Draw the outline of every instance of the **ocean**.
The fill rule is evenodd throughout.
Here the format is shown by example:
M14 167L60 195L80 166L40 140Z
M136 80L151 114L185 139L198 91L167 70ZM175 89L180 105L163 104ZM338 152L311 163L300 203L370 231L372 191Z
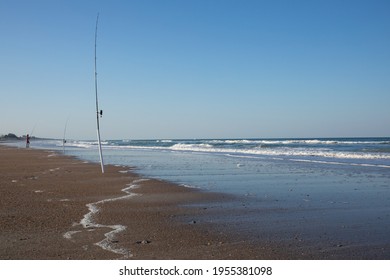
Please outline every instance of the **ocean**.
M214 215L209 215L199 218L204 225L208 223L234 231L248 238L271 241L276 239L296 248L317 247L318 256L324 254L342 258L344 253L350 255L352 250L363 250L366 254L365 258L381 258L390 259L390 138L316 138L314 139L178 139L142 140L108 140L103 142L103 155L106 164L119 165L130 168L143 176L161 179L204 191L231 195L237 198L228 202L211 205L198 205L213 211ZM36 140L31 143L32 147L55 149L91 162L98 162L99 158L96 140L90 141L68 140L64 147L61 140Z

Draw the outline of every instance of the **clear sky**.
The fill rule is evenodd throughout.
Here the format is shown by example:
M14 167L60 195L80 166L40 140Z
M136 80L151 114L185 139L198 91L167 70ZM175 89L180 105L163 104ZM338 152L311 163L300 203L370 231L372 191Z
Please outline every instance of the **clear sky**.
M98 32L98 75L100 108L105 111L101 123L102 139L211 138L390 136L390 1L296 0L160 0L111 0L107 1L57 0L0 0L0 99L1 109L0 134L12 132L21 135L33 132L36 136L62 138L67 120L67 139L96 139L96 124L94 78L94 36L96 16L100 13Z

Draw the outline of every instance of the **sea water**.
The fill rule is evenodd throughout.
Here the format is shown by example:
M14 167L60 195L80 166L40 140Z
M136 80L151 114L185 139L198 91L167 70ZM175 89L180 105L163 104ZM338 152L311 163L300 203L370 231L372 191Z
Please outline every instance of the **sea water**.
M317 180L318 176L331 173L335 176L350 174L373 177L378 176L387 178L390 174L390 138L334 138L330 139L212 139L178 140L109 140L103 142L104 163L111 164L133 166L140 173L147 176L159 178L208 190L230 192L237 194L248 192L256 193L263 188L265 177L278 176L277 180L271 181L279 182L284 177L289 181L294 181L297 177L307 177L314 173ZM95 162L99 161L96 141L67 141L64 148L61 141L49 140L35 142L36 146L51 148L64 149L65 153L77 156L83 159Z
M280 199L283 194L282 190L306 192L313 190L321 193L323 198L325 194L331 195L336 192L340 193L351 185L355 189L362 185L371 190L376 189L383 190L385 198L390 186L390 138L329 138L325 139L227 139L163 140L110 140L102 142L104 160L106 164L122 165L134 167L137 172L145 176L162 179L208 191L231 193L235 195L273 197ZM96 141L84 141L68 140L64 147L62 141L54 140L40 140L33 143L36 147L56 149L92 162L98 162L99 158Z
M108 140L103 142L104 163L134 167L135 171L145 176L162 179L207 191L231 194L237 197L233 202L204 206L218 214L203 218L203 222L224 225L234 228L249 237L272 240L276 238L298 246L301 241L307 244L322 244L318 247L332 248L368 246L381 248L372 253L367 253L367 258L390 258L390 138L320 138L316 139L187 139L133 140ZM88 161L99 162L97 141L76 141L68 140L65 146L58 140L33 141L32 146L60 150Z

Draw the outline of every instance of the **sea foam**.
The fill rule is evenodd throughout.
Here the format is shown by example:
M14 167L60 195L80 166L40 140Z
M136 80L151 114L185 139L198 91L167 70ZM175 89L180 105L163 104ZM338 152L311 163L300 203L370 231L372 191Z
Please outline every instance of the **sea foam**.
M138 195L130 192L131 190L139 187L139 183L149 180L147 179L137 179L121 190L126 193L126 195L114 198L110 198L87 204L89 212L85 214L81 220L77 225L81 225L85 229L92 230L95 228L109 228L112 230L105 234L104 233L105 238L94 244L105 250L110 251L117 254L123 255L122 259L132 257L131 251L126 248L119 247L115 241L116 235L126 230L126 226L118 224L116 225L107 225L98 223L94 218L96 214L100 211L100 205L108 202L112 202L129 198ZM72 239L75 234L82 232L83 231L69 231L63 234L63 237L67 239Z

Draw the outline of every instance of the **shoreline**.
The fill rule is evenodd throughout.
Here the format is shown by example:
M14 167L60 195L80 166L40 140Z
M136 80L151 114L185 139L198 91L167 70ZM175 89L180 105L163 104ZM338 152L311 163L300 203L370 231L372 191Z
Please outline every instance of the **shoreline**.
M144 178L132 172L131 168L107 165L105 175L101 174L97 164L84 162L73 157L62 155L56 152L45 150L18 148L0 145L1 156L0 165L2 172L0 177L2 198L0 210L1 212L0 259L46 260L51 259L65 260L70 259L249 259L287 259L281 250L239 239L235 236L198 222L200 217L207 214L207 207L196 207L196 203L212 203L232 199L227 195L203 192L160 180Z
M345 234L355 234L347 227L336 230L332 235L322 231L324 225L318 224L319 231L311 224L312 232L307 232L301 220L296 224L291 224L290 217L294 221L301 216L300 211L286 208L269 209L259 201L258 207L250 209L239 197L229 194L204 191L179 185L162 180L148 178L138 174L131 167L106 165L106 172L102 175L99 164L88 162L50 150L17 148L0 144L0 197L0 259L47 260L51 259L64 260L106 260L119 259L142 260L164 259L203 260L231 259L252 260L260 259L277 260L323 260L328 259L361 260L389 259L390 245L385 237L379 243L339 241L346 238ZM317 215L307 209L301 215ZM358 222L353 222L353 227L362 225ZM253 222L244 221L255 216ZM287 234L286 227L294 227ZM287 224L281 224L281 217ZM328 224L335 227L339 224Z

